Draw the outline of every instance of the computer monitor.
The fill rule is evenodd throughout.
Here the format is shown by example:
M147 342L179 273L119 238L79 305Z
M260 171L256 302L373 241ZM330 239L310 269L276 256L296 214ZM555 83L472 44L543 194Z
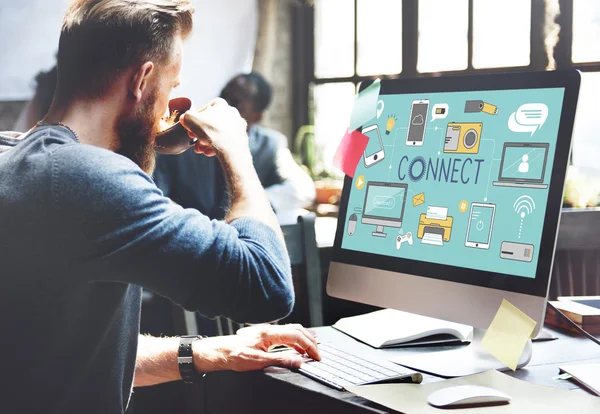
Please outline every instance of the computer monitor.
M407 185L403 183L375 182L366 182L367 187L363 205L361 222L364 224L373 224L377 226L376 230L370 234L373 236L386 238L387 234L383 232L385 226L398 228L402 228L402 222L406 200Z
M536 335L542 327L563 197L563 190L580 81L578 71L553 72L498 74L382 81L379 99L383 101L384 112L367 124L385 128L389 116L397 119L391 133L382 137L386 159L368 167L359 162L353 179L346 175L341 199L338 224L326 290L330 296L388 308L392 308L466 324L486 329L505 298L537 322ZM373 189L382 189L381 182L392 188L402 183L407 201L396 237L373 237L371 223ZM412 118L413 106L428 102L423 136L415 146L410 129L416 125ZM350 214L361 217L351 235L347 231ZM381 222L390 218L377 210ZM377 186L363 186L365 182L378 182ZM503 185L493 185L497 176Z

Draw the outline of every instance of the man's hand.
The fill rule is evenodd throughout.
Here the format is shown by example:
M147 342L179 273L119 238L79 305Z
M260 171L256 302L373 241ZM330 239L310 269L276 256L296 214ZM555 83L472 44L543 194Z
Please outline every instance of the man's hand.
M247 123L240 115L237 109L228 105L226 101L220 98L216 98L206 106L197 111L189 111L182 115L179 122L188 130L190 137L199 139L194 148L196 153L202 153L208 156L224 154L230 155L231 151L240 151L249 152L247 130Z
M195 341L193 347L195 367L198 372L207 372L221 370L246 371L257 370L274 365L293 368L299 368L302 362L301 354L320 361L316 340L313 335L300 325L296 324L289 325L261 325L241 329L236 335L206 338L200 341ZM268 353L269 348L278 345L285 345L297 351L300 355L290 352L280 352Z

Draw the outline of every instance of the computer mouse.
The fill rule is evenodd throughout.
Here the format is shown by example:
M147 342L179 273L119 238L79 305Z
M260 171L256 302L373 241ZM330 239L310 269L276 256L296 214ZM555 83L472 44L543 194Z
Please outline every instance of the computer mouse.
M349 218L348 227L348 234L351 236L355 233L356 229L357 222L357 218L356 214L351 214Z
M473 385L462 385L460 386L452 386L435 391L428 396L428 401L431 405L439 408L456 407L462 406L467 407L478 405L491 405L508 404L512 398L501 391L488 387Z

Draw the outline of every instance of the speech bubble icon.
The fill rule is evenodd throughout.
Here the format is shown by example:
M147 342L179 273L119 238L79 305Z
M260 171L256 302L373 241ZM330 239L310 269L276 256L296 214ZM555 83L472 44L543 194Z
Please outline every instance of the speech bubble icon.
M531 137L539 129L543 126L548 116L548 107L542 103L522 104L515 113L514 111L509 117L508 124L509 129L514 132L529 132Z
M377 104L376 118L379 119L383 111L384 107L384 102L383 100L379 100Z
M449 108L448 104L442 103L440 104L435 104L431 112L432 116L432 118L430 122L432 122L437 119L443 119L447 117Z

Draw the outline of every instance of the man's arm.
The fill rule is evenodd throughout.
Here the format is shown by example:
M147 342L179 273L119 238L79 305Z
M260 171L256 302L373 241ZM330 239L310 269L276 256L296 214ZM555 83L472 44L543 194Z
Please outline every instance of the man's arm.
M78 259L68 264L91 281L114 281L136 284L169 298L189 310L196 310L208 317L226 316L237 321L255 323L281 319L293 311L294 295L289 257L282 239L281 232L251 163L247 140L245 123L235 109L217 101L202 112L186 114L182 123L196 125L195 133L202 137L205 129L211 138L202 138L210 147L205 150L221 157L230 172L229 180L236 200L228 217L231 223L210 220L194 209L183 209L164 197L149 177L129 160L92 146L64 145L49 153L54 170L49 183L52 193L50 213L54 218L55 230L65 247L75 249ZM71 226L61 226L67 219Z
M134 386L137 387L154 385L171 381L180 380L181 376L178 369L177 360L179 342L179 338L158 338L145 335L139 335L135 369Z
M206 338L193 343L192 348L194 365L197 373L205 373L221 370L243 371L258 370L271 365L298 368L302 362L300 355L306 354L313 359L320 360L316 339L305 329L299 325L267 325L244 328L239 335ZM140 334L138 344L134 382L135 387L154 385L181 379L177 361L179 342L179 338L156 338ZM286 352L268 353L269 348L276 345L286 345L298 353Z
M191 134L199 138L194 151L210 156L216 155L222 166L231 196L230 209L225 218L229 223L239 218L253 218L266 224L274 230L279 239L283 242L283 236L277 220L254 168L248 144L248 138L246 132L246 123L239 115L236 109L230 106L222 99L218 98L200 112L186 112L179 121L189 130Z

